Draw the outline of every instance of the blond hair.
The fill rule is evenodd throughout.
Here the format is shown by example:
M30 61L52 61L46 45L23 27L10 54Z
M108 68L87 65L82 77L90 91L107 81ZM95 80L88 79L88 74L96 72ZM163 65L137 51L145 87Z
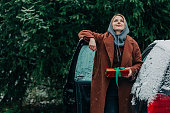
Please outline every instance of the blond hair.
M116 16L121 16L123 19L125 24L126 22L126 21L125 17L121 14L115 14L112 18L112 23L114 19Z

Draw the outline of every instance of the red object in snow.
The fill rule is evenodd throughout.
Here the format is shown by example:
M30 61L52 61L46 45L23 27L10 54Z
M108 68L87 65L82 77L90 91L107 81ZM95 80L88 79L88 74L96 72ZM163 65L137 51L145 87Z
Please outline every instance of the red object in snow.
M112 68L107 68L106 71L106 76L109 77L116 77L116 69ZM128 76L129 70L130 69L120 69L121 77L125 77Z
M162 94L157 94L155 100L154 98L153 102L149 103L148 106L148 113L170 113L170 97L166 95Z

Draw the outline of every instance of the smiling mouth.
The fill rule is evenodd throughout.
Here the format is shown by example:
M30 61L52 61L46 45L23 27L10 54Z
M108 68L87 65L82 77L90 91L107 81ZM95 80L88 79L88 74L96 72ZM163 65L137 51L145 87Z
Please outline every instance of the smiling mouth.
M121 27L121 25L116 25L117 27Z

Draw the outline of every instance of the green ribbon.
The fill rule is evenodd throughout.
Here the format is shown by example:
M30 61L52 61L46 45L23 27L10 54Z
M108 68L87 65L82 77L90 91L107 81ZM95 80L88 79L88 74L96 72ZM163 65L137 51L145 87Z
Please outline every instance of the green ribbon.
M118 77L121 77L121 74L120 69L125 69L125 67L118 67L113 69L117 70L116 71L116 84L119 89L118 82Z

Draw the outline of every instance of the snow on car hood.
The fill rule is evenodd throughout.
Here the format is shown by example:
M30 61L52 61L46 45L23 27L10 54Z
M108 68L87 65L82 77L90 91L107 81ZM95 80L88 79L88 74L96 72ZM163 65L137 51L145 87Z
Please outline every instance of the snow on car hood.
M151 102L154 98L156 94L160 91L160 87L163 88L170 89L170 77L168 77L170 74L165 74L166 73L170 73L170 71L166 71L168 66L170 62L170 40L165 40L167 41L160 40L162 41L156 41L153 43L157 43L154 47L150 52L147 57L140 70L137 78L136 81L133 86L131 92L134 96L132 100L132 104L134 105L135 103L135 99L144 100ZM167 82L162 84L162 81ZM166 77L164 76L166 75ZM166 78L166 80L164 79Z

